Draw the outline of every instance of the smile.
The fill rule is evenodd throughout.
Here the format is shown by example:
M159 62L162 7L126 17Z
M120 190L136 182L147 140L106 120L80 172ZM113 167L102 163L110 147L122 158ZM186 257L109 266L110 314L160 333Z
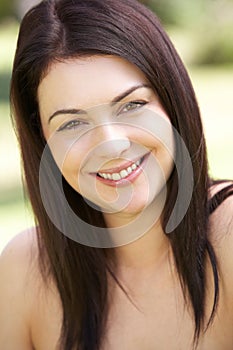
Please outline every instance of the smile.
M134 163L130 166L124 169L117 173L98 173L99 176L105 179L108 179L116 181L121 179L124 178L125 178L135 170L137 169L137 168L141 163L143 158L142 158L135 163Z
M124 184L128 183L128 181L132 181L141 173L143 169L143 165L148 157L149 153L145 155L138 160L134 163L131 163L131 165L121 169L119 172L98 172L96 175L97 179L109 185ZM124 180L128 180L127 182Z

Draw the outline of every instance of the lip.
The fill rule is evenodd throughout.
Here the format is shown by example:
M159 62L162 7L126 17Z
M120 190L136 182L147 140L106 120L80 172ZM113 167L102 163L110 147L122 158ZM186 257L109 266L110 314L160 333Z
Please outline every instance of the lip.
M110 173L108 174L118 173L124 169L126 169L131 166L143 157L145 156L140 156L142 157L139 157L133 161L129 161L125 163L114 168L104 169L99 170L98 173Z
M129 181L130 182L132 183L142 172L144 168L148 158L150 154L150 152L148 153L134 161L129 162L124 164L124 166L119 167L112 169L101 171L102 172L115 173L119 172L123 169L130 166L136 162L136 161L141 159L142 158L143 158L142 163L130 174L126 177L122 179L116 181L116 180L105 179L97 175L97 173L93 174L96 178L96 180L97 180L107 185L115 187L117 186L121 186L128 185Z

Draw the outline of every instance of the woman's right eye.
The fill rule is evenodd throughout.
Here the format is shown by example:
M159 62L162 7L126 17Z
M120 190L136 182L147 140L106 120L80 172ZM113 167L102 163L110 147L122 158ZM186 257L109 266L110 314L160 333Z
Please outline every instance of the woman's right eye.
M68 122L59 127L58 131L70 130L74 130L78 129L81 126L87 124L87 122L86 121L76 120L72 120Z

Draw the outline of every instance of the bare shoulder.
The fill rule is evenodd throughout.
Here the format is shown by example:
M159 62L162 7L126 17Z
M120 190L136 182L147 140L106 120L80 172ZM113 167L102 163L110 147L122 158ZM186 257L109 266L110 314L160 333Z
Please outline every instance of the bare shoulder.
M1 277L7 275L14 274L16 279L20 279L22 282L22 273L26 276L28 272L35 264L37 260L38 252L37 245L36 232L36 228L30 228L20 233L13 238L8 244L3 251L0 256L0 265Z
M11 350L55 349L59 338L62 318L60 299L54 284L51 279L45 281L42 277L39 267L39 263L36 229L31 229L17 235L6 247L0 257L0 330L0 349Z
M0 257L5 259L5 257L14 256L17 254L21 254L32 249L36 247L36 229L35 227L31 227L21 232L12 238L11 240L6 246L0 256Z
M30 341L30 333L29 329L30 315L32 296L31 286L32 284L32 276L35 276L37 249L35 229L30 229L15 236L5 248L0 256L0 316L0 348L6 350L19 349L32 349Z

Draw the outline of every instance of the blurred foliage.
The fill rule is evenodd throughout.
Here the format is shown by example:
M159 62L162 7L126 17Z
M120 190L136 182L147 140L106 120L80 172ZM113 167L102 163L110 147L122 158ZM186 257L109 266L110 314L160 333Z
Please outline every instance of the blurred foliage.
M207 65L226 64L233 64L233 24L231 25L223 25L219 28L214 27L211 31L210 29L205 33L199 32L196 41L197 43L199 39L199 44L195 51L195 55L191 63L199 65L203 65L203 64Z
M20 20L27 11L27 10L42 0L0 0L0 22L2 22L5 18L14 17Z
M233 0L178 0L142 0L140 1L149 7L158 15L165 27L177 27L183 30L183 34L190 41L188 46L190 47L189 63L194 65L227 64L233 64Z
M153 10L165 25L186 25L187 23L191 23L196 20L202 15L203 11L203 0L172 0L139 0L144 4Z
M14 5L12 1L6 0L0 0L0 21L6 17L12 16L12 15L14 12Z
M194 34L195 32L194 40L196 44L195 49L195 58L193 63L198 64L233 64L233 0L211 0L207 1L205 14L204 18L199 23L199 25L194 26Z

